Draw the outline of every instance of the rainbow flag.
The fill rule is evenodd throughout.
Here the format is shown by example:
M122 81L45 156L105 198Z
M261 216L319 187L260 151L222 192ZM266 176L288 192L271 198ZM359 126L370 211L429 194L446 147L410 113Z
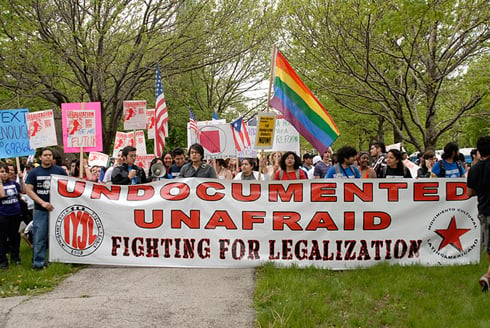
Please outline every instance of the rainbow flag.
M275 63L275 72L274 95L270 102L270 106L276 109L282 113L287 121L292 124L301 135L307 140L322 154L337 138L341 134L327 111L308 88L302 81L281 53L277 51Z

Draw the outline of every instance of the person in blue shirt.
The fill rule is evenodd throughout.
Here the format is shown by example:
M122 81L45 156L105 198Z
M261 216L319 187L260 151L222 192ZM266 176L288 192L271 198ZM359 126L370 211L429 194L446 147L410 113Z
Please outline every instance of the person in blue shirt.
M338 163L330 167L326 174L326 178L345 178L343 179L352 178L360 178L360 172L354 164L357 155L357 151L352 147L348 146L344 146L337 151L337 157Z
M455 177L461 177L465 176L466 172L463 165L459 160L459 148L456 142L449 142L444 148L444 152L441 160L435 163L432 168L432 172L435 176L440 177L452 178Z

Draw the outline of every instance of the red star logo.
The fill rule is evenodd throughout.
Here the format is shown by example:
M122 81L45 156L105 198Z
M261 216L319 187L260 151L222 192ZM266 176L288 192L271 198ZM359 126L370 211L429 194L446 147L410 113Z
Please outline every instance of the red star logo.
M447 229L436 229L435 232L443 238L439 247L439 251L449 244L453 245L457 249L460 251L463 251L460 239L462 235L471 230L472 229L458 229L455 220L455 216L453 216Z

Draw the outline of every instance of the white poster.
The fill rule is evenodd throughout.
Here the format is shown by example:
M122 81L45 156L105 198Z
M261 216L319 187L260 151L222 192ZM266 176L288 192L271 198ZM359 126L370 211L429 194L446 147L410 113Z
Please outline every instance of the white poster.
M94 110L66 110L67 138L66 147L76 147L78 148L83 147L85 148L96 147L97 142L96 127L96 114Z
M93 166L97 166L106 167L108 163L109 157L108 155L100 152L91 152L90 151L88 160L88 164L91 168Z
M147 117L147 129L148 139L155 139L155 109L147 109L146 113Z
M124 126L124 130L146 129L147 127L146 100L130 100L128 101L124 101L123 104Z
M146 150L146 144L145 140L144 131L139 130L134 132L126 132L128 133L117 131L116 133L113 151L113 157L117 157L118 152L122 149L127 146L131 146L136 147L136 150L137 155L146 155L147 151ZM136 146L134 140L136 134Z
M467 199L465 179L364 179L348 180L336 179L262 182L191 178L168 180L133 186L109 186L62 176L52 176L50 196L55 209L50 212L49 261L54 262L132 266L228 268L257 266L270 262L285 266L296 265L300 267L312 266L333 269L352 269L370 266L385 262L402 265L418 264L432 266L478 263L480 258L480 225L477 217L476 198Z
M229 123L220 123L224 120L216 120L212 121L201 121L197 122L200 133L198 142L204 147L204 157L213 159L220 158L236 157L237 153L231 129ZM188 148L192 143L196 142L194 134L190 131L189 123L187 123L187 132Z
M33 149L56 145L58 144L57 141L56 131L54 121L53 110L47 110L46 111L42 111L27 113L25 114L27 123L29 139L30 147Z

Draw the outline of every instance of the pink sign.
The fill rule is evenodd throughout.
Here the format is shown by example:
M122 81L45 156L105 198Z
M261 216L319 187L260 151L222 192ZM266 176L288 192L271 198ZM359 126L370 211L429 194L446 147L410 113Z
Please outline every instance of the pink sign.
M65 153L79 153L82 146L84 152L97 151L103 151L101 112L101 107L100 102L91 102L89 103L62 103L62 123L64 150Z

